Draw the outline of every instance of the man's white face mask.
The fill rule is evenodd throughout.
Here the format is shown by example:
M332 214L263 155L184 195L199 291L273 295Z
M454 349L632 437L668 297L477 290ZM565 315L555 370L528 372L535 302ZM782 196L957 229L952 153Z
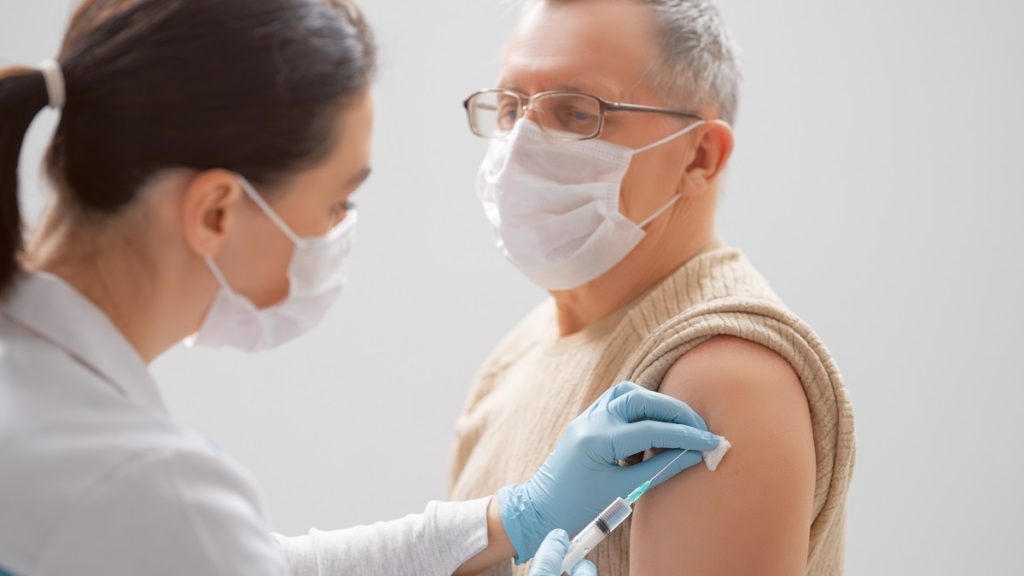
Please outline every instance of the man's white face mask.
M642 222L634 223L619 212L622 183L634 156L679 138L705 122L698 122L649 145L634 149L595 139L579 141L554 141L546 138L538 124L523 118L506 137L493 140L478 173L477 190L499 247L510 261L535 284L549 290L567 290L587 284L607 272L626 257L646 235L644 228L679 200L678 194Z
M357 213L350 210L345 219L323 236L303 238L296 235L243 177L239 177L244 191L295 245L288 269L289 292L285 300L269 308L259 309L247 297L234 291L217 264L209 257L206 262L221 288L199 331L185 341L187 346L232 347L249 352L257 352L278 346L307 332L317 325L340 294L347 277L347 264L350 256Z

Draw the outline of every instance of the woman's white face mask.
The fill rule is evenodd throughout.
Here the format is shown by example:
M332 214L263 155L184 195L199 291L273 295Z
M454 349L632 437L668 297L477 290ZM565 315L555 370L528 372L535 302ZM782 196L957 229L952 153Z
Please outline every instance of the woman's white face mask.
M535 122L525 119L519 121L507 138L493 140L478 173L477 188L499 248L514 265L535 284L549 290L568 290L587 284L607 272L626 257L646 235L644 228L679 200L678 194L642 222L634 223L619 212L622 183L634 156L678 138L705 123L697 122L661 140L635 150L596 139L572 142L549 140Z
M295 245L288 269L289 292L285 299L272 307L261 309L256 307L249 298L233 290L220 268L212 258L207 257L206 262L221 288L197 333L185 340L186 346L231 347L249 352L257 352L276 347L306 333L319 323L340 294L347 279L348 268L357 216L356 211L350 211L345 218L325 235L317 237L299 237L273 210L244 177L239 176L240 182L247 195Z

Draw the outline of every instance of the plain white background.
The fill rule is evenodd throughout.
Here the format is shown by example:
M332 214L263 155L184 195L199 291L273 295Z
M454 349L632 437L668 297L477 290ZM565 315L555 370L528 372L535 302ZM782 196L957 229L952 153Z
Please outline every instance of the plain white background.
M1024 4L1010 0L864 0L857 2L722 0L722 9L743 50L746 79L734 159L719 220L723 238L745 250L791 306L817 329L838 359L855 402L860 450L849 508L847 564L851 574L1020 574L1024 569L1022 434L1019 425L1024 383L1019 366L1024 287L1022 175ZM494 82L502 43L515 20L515 7L479 0L363 0L384 52L377 92L376 173L362 195L362 219L354 278L342 301L315 333L274 353L251 358L229 352L174 350L153 367L176 417L210 437L249 468L262 487L275 530L296 533L400 516L444 496L454 423L477 366L503 333L544 295L524 281L495 251L472 185L484 144L469 135L460 104L465 95ZM68 0L0 0L0 64L32 64L54 55L70 8ZM32 128L23 162L23 201L28 214L37 214L47 194L38 179L38 163L56 116L46 111Z

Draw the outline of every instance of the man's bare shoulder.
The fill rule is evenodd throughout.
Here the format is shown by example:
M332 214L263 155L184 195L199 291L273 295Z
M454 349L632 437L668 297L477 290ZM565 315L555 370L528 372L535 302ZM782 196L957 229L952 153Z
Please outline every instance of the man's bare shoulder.
M714 474L699 466L652 490L638 506L631 541L631 573L640 575L688 573L715 574L802 574L807 552L815 481L815 455L809 411L801 382L792 367L778 354L749 340L716 336L679 358L662 382L661 391L686 401L703 416L712 431L729 439L734 446Z
M701 413L713 418L719 411L739 409L756 400L771 401L766 405L758 405L759 410L775 409L797 412L807 412L806 399L799 377L787 361L772 350L748 340L727 336L720 336L709 339L678 359L662 381L660 392L681 397L697 409L705 409Z

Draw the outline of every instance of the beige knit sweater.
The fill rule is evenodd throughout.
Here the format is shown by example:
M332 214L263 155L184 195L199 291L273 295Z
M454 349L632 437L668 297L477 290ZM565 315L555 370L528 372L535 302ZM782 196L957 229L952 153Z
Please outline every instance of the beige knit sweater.
M528 479L550 453L568 423L610 386L627 379L656 390L670 367L683 355L711 337L722 334L747 339L771 349L790 362L803 383L812 419L817 471L807 575L837 575L843 572L845 502L854 462L854 426L852 409L838 369L820 339L783 305L765 281L739 251L720 246L700 254L633 303L577 333L559 338L554 307L550 301L533 310L500 344L485 363L457 425L457 447L452 470L451 498L468 499L494 494L500 487ZM629 572L628 523L590 554L602 576L624 576ZM526 574L524 566L516 568L516 574ZM503 566L494 573L507 572Z

